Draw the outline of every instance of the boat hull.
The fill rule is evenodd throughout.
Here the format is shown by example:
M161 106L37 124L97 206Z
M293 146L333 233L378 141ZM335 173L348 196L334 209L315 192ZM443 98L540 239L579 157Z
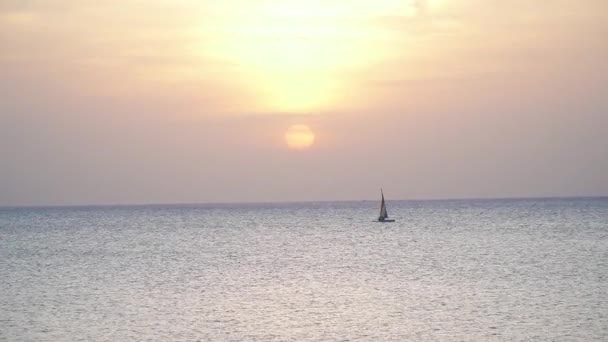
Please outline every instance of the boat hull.
M386 223L391 223L396 221L392 219L387 219L385 220L378 220L375 222Z

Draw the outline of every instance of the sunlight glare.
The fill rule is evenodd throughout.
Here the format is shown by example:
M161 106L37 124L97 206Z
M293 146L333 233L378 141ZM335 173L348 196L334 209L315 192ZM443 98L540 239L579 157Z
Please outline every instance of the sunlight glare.
M402 1L388 0L371 1L367 0L358 0L349 5L343 4L328 5L325 1L314 0L306 1L287 0L280 3L266 2L251 4L238 15L233 15L228 22L221 22L222 33L215 36L215 42L202 48L216 58L229 61L237 71L240 81L255 94L263 110L285 112L308 112L324 110L336 105L344 94L350 94L349 88L353 86L348 78L363 67L378 63L393 49L390 34L373 22L379 18L391 15L407 18L416 14L419 8L417 1L411 0Z

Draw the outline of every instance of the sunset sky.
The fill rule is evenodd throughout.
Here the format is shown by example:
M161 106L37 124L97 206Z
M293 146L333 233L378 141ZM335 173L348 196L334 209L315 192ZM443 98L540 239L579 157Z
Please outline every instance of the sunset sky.
M0 1L0 206L38 205L228 202L377 199L381 186L389 199L608 195L608 1L391 0L309 1L106 0Z

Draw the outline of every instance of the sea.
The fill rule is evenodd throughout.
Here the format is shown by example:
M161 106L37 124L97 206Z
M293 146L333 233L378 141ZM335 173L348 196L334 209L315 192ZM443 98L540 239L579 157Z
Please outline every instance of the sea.
M387 201L388 213L395 223L377 223L378 201L265 204L228 204L13 208L0 208L0 341L608 341L608 198Z

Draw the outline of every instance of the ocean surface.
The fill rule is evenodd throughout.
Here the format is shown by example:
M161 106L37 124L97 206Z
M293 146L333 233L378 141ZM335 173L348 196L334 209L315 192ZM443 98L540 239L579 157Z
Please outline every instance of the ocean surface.
M395 223L371 222L378 216L378 201L274 204L43 208L0 208L0 341L481 341L608 341L608 199L565 199L388 201L388 212Z

